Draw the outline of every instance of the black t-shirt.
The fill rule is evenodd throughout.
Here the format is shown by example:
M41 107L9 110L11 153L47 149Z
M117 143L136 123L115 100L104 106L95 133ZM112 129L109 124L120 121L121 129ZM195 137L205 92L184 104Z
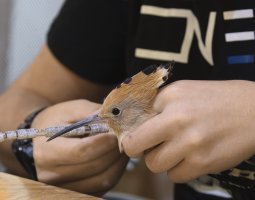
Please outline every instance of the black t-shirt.
M95 0L91 1L83 0L67 0L52 25L48 34L48 43L49 47L57 59L70 69L75 73L82 77L97 83L108 84L112 84L120 82L126 77L125 68L125 51L127 14L126 1L118 0Z
M67 0L52 25L48 34L48 46L56 58L72 71L82 77L96 83L105 84L116 84L146 67L152 64L157 64L175 60L176 63L171 81L183 79L217 80L241 79L255 81L255 75L255 38L254 31L255 23L254 17L255 0L142 0L95 0L91 1L81 0ZM244 163L238 169L239 175L235 176L230 170L223 175L224 181L228 179L234 186L237 182L243 185L254 185L255 176L246 172L251 169L255 172L255 164L252 168L248 163ZM251 183L249 176L253 176Z
M254 17L255 0L235 0L229 1L216 0L212 1L206 0L114 0L96 0L90 1L78 0L74 1L68 0L52 25L48 35L48 44L52 52L63 64L82 77L100 83L117 83L126 77L134 74L149 65L175 60L177 63L174 70L173 80L186 79L211 79L215 80L238 79L255 80L255 73L254 54L255 50L254 33L255 22Z

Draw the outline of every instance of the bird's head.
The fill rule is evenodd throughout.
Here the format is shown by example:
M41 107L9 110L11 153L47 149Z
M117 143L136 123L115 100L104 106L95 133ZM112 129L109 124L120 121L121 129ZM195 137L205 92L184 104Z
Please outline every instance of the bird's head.
M158 66L154 65L146 68L132 77L127 79L122 83L112 90L105 99L100 110L97 114L92 115L74 124L69 126L53 136L49 140L53 139L70 131L79 127L84 126L89 126L93 124L97 124L99 126L107 127L110 133L112 133L116 135L118 139L120 151L122 150L121 143L122 138L127 132L131 131L148 119L156 114L152 107L153 101L157 93L159 88L165 83L169 76L173 68L174 62L169 62L171 63L163 64Z

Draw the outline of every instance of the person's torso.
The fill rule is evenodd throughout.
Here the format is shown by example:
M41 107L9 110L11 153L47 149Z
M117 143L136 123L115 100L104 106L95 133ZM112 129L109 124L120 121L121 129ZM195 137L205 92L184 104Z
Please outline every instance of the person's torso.
M254 34L255 22L254 16L255 0L236 0L232 1L228 0L216 0L212 1L204 0L143 0L133 2L130 15L135 17L129 19L128 54L127 58L128 74L134 74L146 66L159 63L175 60L176 64L172 80L189 79L208 79L215 80L236 79L255 80L255 66L254 62L255 46L255 38Z

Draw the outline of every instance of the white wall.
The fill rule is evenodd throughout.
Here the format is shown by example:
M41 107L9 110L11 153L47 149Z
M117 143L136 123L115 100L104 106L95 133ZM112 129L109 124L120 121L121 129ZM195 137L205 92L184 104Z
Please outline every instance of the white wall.
M7 56L6 63L7 61L6 73L5 86L8 86L24 69L31 61L35 56L42 45L45 41L47 31L53 19L58 12L64 0L38 0L34 1L22 0L12 0L11 16L9 20L9 30L8 43Z
M0 91L2 91L3 90L5 86L6 70L6 51L8 42L8 31L9 25L8 20L10 15L11 1L7 0L0 0Z

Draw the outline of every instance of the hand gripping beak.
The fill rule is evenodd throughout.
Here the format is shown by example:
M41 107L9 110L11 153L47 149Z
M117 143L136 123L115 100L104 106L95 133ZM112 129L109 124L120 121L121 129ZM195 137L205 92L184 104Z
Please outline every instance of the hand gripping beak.
M83 126L88 126L93 124L97 124L97 128L96 130L98 134L100 131L100 122L102 122L101 118L96 114L94 115L92 115L86 118L71 125L58 132L47 140L48 141L52 140L68 132ZM105 126L102 126L102 131L103 129L105 133ZM93 133L93 129L91 133L92 135Z

